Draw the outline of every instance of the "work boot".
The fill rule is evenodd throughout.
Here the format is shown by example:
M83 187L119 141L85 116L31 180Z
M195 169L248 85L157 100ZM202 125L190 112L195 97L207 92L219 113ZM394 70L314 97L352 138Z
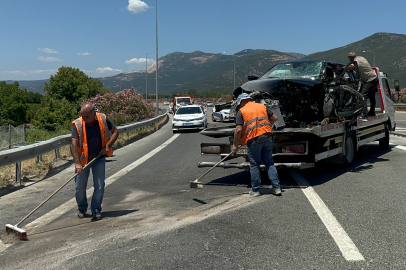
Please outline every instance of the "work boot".
M260 195L259 191L255 191L251 190L249 193L249 195L253 197L260 196Z
M92 220L95 221L102 219L102 216L100 212L92 212Z
M365 120L369 119L368 118L368 115L366 114L360 114L358 117L358 119Z
M276 196L282 196L282 193L280 188L273 188L272 190L272 194Z
M78 218L84 218L86 214L87 210L85 209L83 210L78 210L77 214Z

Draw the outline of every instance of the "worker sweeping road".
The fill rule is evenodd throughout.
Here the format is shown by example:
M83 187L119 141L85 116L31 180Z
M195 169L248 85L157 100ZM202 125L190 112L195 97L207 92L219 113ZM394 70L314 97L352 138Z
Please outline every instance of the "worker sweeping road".
M76 199L78 207L78 217L81 218L85 217L87 211L88 205L86 194L86 190L90 169L92 169L94 188L91 204L92 220L98 220L102 218L101 212L102 210L101 206L103 198L105 185L105 156L112 156L113 152L112 146L119 136L119 132L109 118L102 113L96 112L94 105L87 103L81 107L80 113L81 117L72 122L72 152L75 164L75 169L78 174L75 179ZM83 168L88 162L100 154L101 155L94 163L84 169Z
M272 126L279 118L273 113L271 109L262 104L252 102L250 95L243 93L238 96L237 104L241 107L240 108L236 116L236 125L233 144L232 151L236 153L238 149L240 140L242 145L247 145L248 149L248 156L250 164L250 168L252 189L249 194L252 196L259 196L260 194L259 189L261 184L260 165L262 160L266 167L268 175L272 183L272 194L278 196L282 196L277 171L272 157L273 141Z

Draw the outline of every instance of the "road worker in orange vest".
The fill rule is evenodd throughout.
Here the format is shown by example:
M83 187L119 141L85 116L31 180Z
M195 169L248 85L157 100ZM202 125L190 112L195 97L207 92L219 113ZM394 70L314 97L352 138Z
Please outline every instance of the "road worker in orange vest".
M260 167L262 161L266 167L268 176L272 183L272 194L278 196L282 195L277 172L272 156L273 144L272 126L278 119L271 109L262 104L252 102L250 97L247 93L243 93L238 96L237 103L240 107L240 108L236 116L236 125L233 144L232 151L236 153L238 149L239 141L243 145L247 145L250 165L251 181L252 189L249 194L252 196L259 196L260 194L259 189L261 184Z
M94 188L93 196L91 202L92 220L98 220L102 218L101 213L102 209L101 206L104 194L105 180L105 156L112 156L113 152L112 146L119 136L118 130L107 116L102 113L97 112L93 104L87 103L81 107L80 117L72 122L72 152L75 164L75 170L78 174L75 179L76 199L78 207L78 217L82 218L86 216L88 206L86 190L90 169L92 169ZM83 170L84 166L99 155L102 155Z

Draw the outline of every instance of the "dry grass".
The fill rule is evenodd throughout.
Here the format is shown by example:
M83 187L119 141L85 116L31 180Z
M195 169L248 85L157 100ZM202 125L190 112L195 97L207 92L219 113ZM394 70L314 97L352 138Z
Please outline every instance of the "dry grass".
M30 182L43 179L51 168L55 167L61 162L69 160L72 160L70 146L67 145L60 148L60 160L56 160L54 151L42 155L42 161L37 163L37 158L33 158L23 161L22 162L21 185L24 185L24 180L30 179ZM120 135L115 143L114 148L120 148L145 136L157 130L166 123L168 117L164 117L161 121L150 126L128 132ZM7 188L11 191L16 186L21 184L15 181L15 164L5 166L1 167L0 176L0 188Z

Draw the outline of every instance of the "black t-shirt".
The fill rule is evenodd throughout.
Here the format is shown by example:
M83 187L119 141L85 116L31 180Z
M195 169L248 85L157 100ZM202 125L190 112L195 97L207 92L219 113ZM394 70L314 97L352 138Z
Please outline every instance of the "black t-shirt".
M85 124L86 134L88 145L88 161L92 160L94 158L99 154L102 149L102 145L101 134L99 124L97 118L92 127L87 124ZM76 126L74 125L73 124L72 131L72 138L80 139L79 138L79 137ZM112 130L115 127L111 120L107 117L106 116L106 121L108 126L108 130Z
M272 133L266 133L247 141L247 145L249 145L258 143L262 143L269 140L272 140L273 136ZM239 125L243 126L244 125L244 121L243 116L241 111L240 109L237 113L235 123L237 124L235 125ZM268 107L266 107L268 116L268 118L272 117L273 113L274 114L272 110Z

